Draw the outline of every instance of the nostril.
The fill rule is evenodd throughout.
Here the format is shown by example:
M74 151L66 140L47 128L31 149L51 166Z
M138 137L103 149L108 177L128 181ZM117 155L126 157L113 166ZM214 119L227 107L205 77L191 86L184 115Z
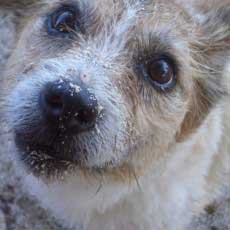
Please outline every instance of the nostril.
M56 117L60 117L62 114L64 107L64 103L61 95L57 95L53 94L55 95L47 95L45 96L46 104L47 109L49 110L51 115Z
M57 121L63 116L65 104L64 101L63 93L60 91L58 91L54 88L56 87L51 87L50 85L46 85L48 86L41 92L40 97L40 105L45 117L51 121Z
M96 109L91 109L87 108L89 109L80 110L77 115L77 118L80 123L84 123L88 124L86 123L90 124L94 122L95 122L96 119L98 114Z

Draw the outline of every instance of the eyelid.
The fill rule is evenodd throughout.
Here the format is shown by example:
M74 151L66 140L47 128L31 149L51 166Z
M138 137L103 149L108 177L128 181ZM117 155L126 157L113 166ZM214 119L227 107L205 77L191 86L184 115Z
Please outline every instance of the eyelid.
M164 53L160 53L162 54L155 55L152 59L148 59L147 62L148 63L152 61L157 61L164 60L168 62L173 68L173 71L176 76L178 74L179 66L177 61L174 56L170 55L172 54Z
M63 12L68 11L73 13L77 15L79 15L79 21L81 20L81 16L79 8L75 5L68 5L64 4L53 10L52 13L49 14L45 22L45 23L47 27L48 33L51 35L56 35L65 36L71 33L65 32L61 32L56 29L52 23L52 20L55 15L61 12ZM76 26L81 27L80 24L80 22L76 21ZM79 28L80 31L83 28ZM56 24L58 24L57 22Z
M64 17L67 16L68 12L63 12L63 13L58 19L55 26L56 26L61 23L61 19L62 21Z
M177 78L178 70L177 62L174 58L167 54L154 54L152 58L148 58L146 61L142 61L142 63L138 64L137 67L137 71L139 76L141 76L142 80L153 86L154 89L162 93L166 93L174 88L177 82ZM157 62L162 60L166 62L171 66L173 73L174 77L168 82L164 84L156 83L158 82L153 82L150 77L148 71L148 65L149 65L153 62Z

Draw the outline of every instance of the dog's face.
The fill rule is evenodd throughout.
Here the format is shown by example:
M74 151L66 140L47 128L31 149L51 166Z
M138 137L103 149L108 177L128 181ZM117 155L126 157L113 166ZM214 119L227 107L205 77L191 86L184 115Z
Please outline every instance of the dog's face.
M137 177L143 175L147 169L167 157L170 151L178 142L186 139L199 127L219 93L219 81L215 79L216 73L209 74L209 69L204 66L210 64L205 57L199 55L194 44L200 32L190 17L177 5L170 1L133 1L127 2L99 1L75 1L47 1L28 10L28 14L21 24L17 46L9 62L7 71L3 82L5 106L8 122L14 133L19 156L33 175L44 178L53 178L81 171L91 175L96 173L113 176L117 181L118 175L124 177L134 170ZM215 95L210 96L215 90Z

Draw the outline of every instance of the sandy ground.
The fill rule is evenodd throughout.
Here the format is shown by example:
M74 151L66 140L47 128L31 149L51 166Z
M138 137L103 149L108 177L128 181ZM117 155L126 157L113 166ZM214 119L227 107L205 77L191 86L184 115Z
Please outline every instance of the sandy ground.
M25 193L22 187L22 182L23 178L19 177L15 171L12 158L12 154L14 151L12 147L12 142L10 136L6 134L6 130L2 122L0 125L0 230L59 230L63 229L49 214L49 213L41 208L34 198ZM196 217L188 230L230 230L230 186L223 189L223 195L199 217ZM12 48L12 44L14 44L15 30L14 24L12 23L15 19L15 15L5 10L4 11L0 10L0 76L5 62Z

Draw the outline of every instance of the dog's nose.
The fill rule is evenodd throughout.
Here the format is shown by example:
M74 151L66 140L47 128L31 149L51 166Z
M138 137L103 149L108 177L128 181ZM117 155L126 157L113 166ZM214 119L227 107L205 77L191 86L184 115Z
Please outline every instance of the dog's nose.
M40 106L43 112L43 115L46 119L51 125L56 126L60 124L60 123L64 125L60 126L68 132L69 131L79 132L87 130L90 128L94 127L98 114L98 104L94 94L89 91L85 86L68 81L64 80L60 80L60 81L48 83L44 88L41 93L40 100Z

